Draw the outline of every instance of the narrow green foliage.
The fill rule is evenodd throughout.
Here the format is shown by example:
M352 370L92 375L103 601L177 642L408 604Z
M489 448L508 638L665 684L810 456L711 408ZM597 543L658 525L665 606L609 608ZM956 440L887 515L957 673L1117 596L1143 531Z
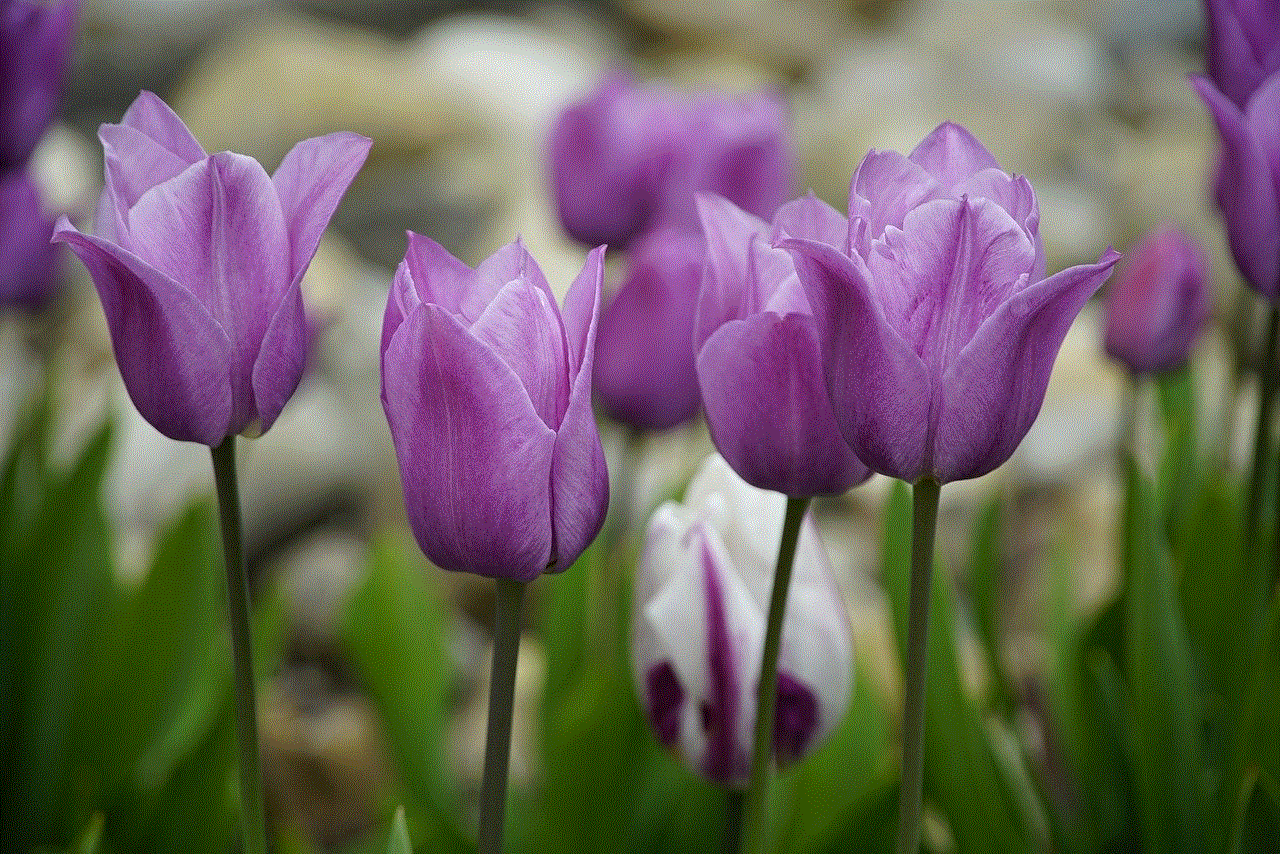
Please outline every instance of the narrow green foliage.
M1001 659L1001 592L1004 586L1004 563L1000 542L1003 516L1001 500L998 496L993 498L982 508L974 522L971 537L970 580L976 628L991 676L995 709L1006 716L1012 713L1016 703L1016 693Z
M405 808L401 806L397 808L393 818L387 845L387 854L413 854L405 818Z

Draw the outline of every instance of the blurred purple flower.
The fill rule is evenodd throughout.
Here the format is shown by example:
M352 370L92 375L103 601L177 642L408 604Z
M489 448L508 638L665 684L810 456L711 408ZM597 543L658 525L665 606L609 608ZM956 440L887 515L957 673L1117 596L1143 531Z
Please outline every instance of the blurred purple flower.
M740 479L720 456L712 455L690 483L684 503L666 502L653 514L636 570L632 650L637 694L658 739L679 754L693 770L718 783L741 788L750 773L756 698L769 596L786 499L778 493L756 489ZM801 528L781 638L774 748L779 763L795 761L819 745L844 717L852 690L853 642L844 604L832 578L827 555L810 517Z
M1220 91L1238 107L1243 110L1254 91L1270 76L1280 70L1280 5L1273 0L1205 0L1206 24L1205 54L1208 73Z
M1250 286L1272 302L1280 298L1280 70L1269 76L1252 94L1242 111L1206 77L1193 76L1190 81L1207 106L1218 128L1222 151L1216 182L1217 203L1224 217L1228 242L1237 266Z
M637 240L626 259L627 269L620 288L602 311L596 344L594 379L596 393L610 416L639 430L666 430L695 416L700 402L692 346L694 312L706 249L701 235L662 228Z
M708 245L706 273L699 299L695 339L697 373L712 439L733 468L751 485L797 497L841 493L870 476L839 430L827 392L813 315L789 253L772 245L783 235L814 240L842 252L847 248L848 223L843 215L811 195L782 205L771 225L718 196L700 195L698 202Z
M1137 375L1170 371L1187 363L1191 349L1210 316L1208 262L1203 250L1178 227L1166 225L1149 234L1134 247L1120 265L1107 297L1105 347L1107 353Z
M352 133L336 133L299 142L270 177L254 159L229 152L207 155L179 118L154 94L142 92L118 125L104 124L98 132L105 150L105 187L97 209L96 236L79 232L63 216L53 237L68 244L87 267L100 294L124 383L140 413L165 436L215 446L232 434L269 429L299 383L305 360L307 328L299 286L335 208L367 156L372 141Z
M607 78L595 92L566 108L554 125L548 145L552 190L562 223L568 235L587 245L606 243L622 248L646 231L659 227L694 229L698 221L692 195L698 191L716 192L756 215L768 216L794 192L794 158L787 136L783 104L773 95L733 96L713 93L685 96L660 87L641 87L630 79L619 75Z
M837 421L859 458L874 470L912 483L928 476L942 483L984 475L1009 458L1038 414L1058 348L1082 306L1104 281L1120 255L1109 249L1097 264L1077 266L1046 278L1037 201L1027 180L1002 172L992 155L963 128L946 122L925 138L909 156L872 150L862 161L852 182L849 203L849 249L842 250L812 239L788 239L779 244L791 250L817 323L827 382Z
M519 240L504 247L472 271L431 239L410 233L405 259L398 268L388 298L382 336L382 400L400 466L409 522L425 555L442 568L527 581L544 572L567 569L599 532L608 505L608 476L591 405L591 380L604 249L594 249L569 289L561 312L540 268Z
M38 308L50 299L54 285L53 262L55 253L50 241L54 221L43 213L39 193L25 171L20 169L0 174L0 306L14 306L29 310Z
M0 171L12 170L24 164L54 116L61 95L80 4L77 0L0 0Z

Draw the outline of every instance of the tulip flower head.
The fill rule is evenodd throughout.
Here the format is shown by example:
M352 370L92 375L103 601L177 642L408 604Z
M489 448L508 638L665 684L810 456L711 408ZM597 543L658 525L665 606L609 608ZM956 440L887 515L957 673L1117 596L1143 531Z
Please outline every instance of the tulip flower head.
M382 399L401 471L410 526L426 556L442 568L527 582L545 571L566 570L593 539L603 523L608 499L608 476L591 405L591 382L604 249L594 249L567 293L562 312L540 268L518 239L472 270L429 238L410 233L405 259L397 269L387 302L381 345Z
M53 272L54 248L48 243L54 221L43 213L37 189L24 171L15 170L8 173L0 173L0 306L16 306L27 309L37 308L49 299L54 282Z
M268 430L299 384L309 336L299 286L332 214L367 155L372 141L353 133L336 133L299 142L270 177L254 159L229 152L207 155L174 112L154 94L141 92L118 125L105 123L98 132L105 151L105 187L97 207L96 234L82 233L61 217L53 238L66 243L88 268L101 299L124 383L139 412L165 436L215 446L231 435Z
M1270 76L1280 70L1280 5L1273 0L1205 0L1206 22L1205 54L1209 75L1219 90L1239 108L1243 110L1254 91Z
M1280 299L1280 71L1275 71L1250 94L1243 108L1239 107L1207 78L1198 76L1191 77L1192 85L1206 104L1219 132L1222 150L1216 182L1216 200L1225 221L1227 240L1236 264L1247 283L1272 303Z
M55 115L62 91L80 4L77 0L0 0L0 171L10 170L23 166Z
M1106 352L1136 375L1167 372L1186 364L1191 349L1210 316L1208 262L1203 250L1183 231L1173 226L1164 226L1144 237L1122 263L1107 296L1105 344Z
M640 430L667 430L695 416L700 402L691 343L695 306L706 248L701 235L678 230L660 229L641 238L632 245L621 286L601 312L594 365L595 390L609 416Z
M847 244L848 225L844 216L811 195L782 205L770 225L721 197L700 194L698 204L709 248L694 337L698 378L711 435L721 453L749 484L797 497L841 493L870 476L839 430L826 389L814 318L788 252L772 245L784 235L816 240L841 251Z
M1055 358L1071 322L1108 276L1119 255L1109 249L1097 263L1073 267L1046 278L1037 201L1027 179L1004 173L990 153L962 127L946 122L926 137L909 156L872 150L861 163L850 186L848 250L811 239L786 238L780 245L790 250L815 317L835 419L859 458L871 469L912 483L930 477L941 483L985 475L1010 457L1038 414Z
M738 787L746 784L750 771L756 699L772 578L787 500L782 495L752 487L736 475L723 458L713 454L690 483L684 503L665 502L652 517L638 564L634 588L633 655L637 691L656 736L697 772L718 783ZM801 529L781 637L774 750L778 763L792 762L812 750L834 729L847 709L852 689L852 638L845 607L833 580L825 550L810 518L806 518Z
M612 76L586 98L567 107L556 121L549 140L550 179L557 209L567 234L586 245L605 243L622 248L647 231L660 227L694 230L698 221L692 195L699 190L717 192L759 216L768 216L793 193L794 159L785 132L784 110L777 98L767 95L737 97L708 93L687 97L659 87L642 87L624 76Z

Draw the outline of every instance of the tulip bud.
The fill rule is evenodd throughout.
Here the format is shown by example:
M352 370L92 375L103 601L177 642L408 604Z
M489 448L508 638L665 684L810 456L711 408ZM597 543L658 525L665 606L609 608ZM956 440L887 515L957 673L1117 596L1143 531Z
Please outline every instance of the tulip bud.
M816 321L827 383L837 423L857 455L870 469L913 483L928 477L941 483L983 475L1009 459L1038 414L1057 352L1076 314L1103 283L1120 255L1110 250L1095 264L1076 266L1046 278L1036 196L1025 178L1004 173L990 153L963 127L944 122L908 155L873 150L863 159L853 179L849 201L849 241L844 250L813 239L786 238L780 245L790 250Z
M748 484L797 497L842 493L870 476L839 430L826 389L814 319L789 253L772 245L782 234L813 239L843 249L849 228L844 216L811 195L783 205L770 225L720 197L699 194L698 203L709 248L694 339L698 380L704 398L707 421L716 447Z
M0 6L0 171L12 170L24 165L54 116L60 99L79 7L79 0L5 0Z
M746 784L750 771L756 700L770 592L787 500L778 493L756 489L737 476L722 458L713 454L690 483L684 504L666 502L652 516L637 568L634 588L633 655L637 691L656 736L697 772L718 783L738 787ZM774 751L779 764L795 761L816 747L835 728L847 709L852 689L852 638L845 607L832 577L826 553L810 517L801 528L781 637Z
M28 176L20 170L0 175L0 306L16 306L27 309L37 308L50 298L53 282L53 248L49 242L54 222L43 214L39 194Z
M599 532L607 506L609 481L591 405L591 382L604 247L593 250L567 293L562 313L540 268L517 239L472 270L430 239L410 233L405 259L398 268L388 297L381 346L382 399L401 471L409 523L426 556L442 568L524 581L569 567Z
M661 226L693 230L697 224L692 194L703 189L721 194L753 213L766 217L794 191L794 159L785 135L783 108L774 96L681 95L656 87L642 87L626 77L616 76L606 79L594 93L566 108L555 123L548 145L552 190L562 223L568 235L587 245L605 243L622 248L645 232Z
M1280 167L1280 124L1280 71L1275 71L1258 85L1241 109L1206 77L1192 76L1191 83L1206 104L1217 127L1221 143L1221 154L1216 183L1216 200L1225 221L1227 239L1236 264L1247 283L1255 290L1273 302L1280 298Z
M1209 75L1219 90L1240 108L1244 109L1250 97L1266 78L1280 69L1280 5L1272 0L1205 0L1206 22L1205 55Z
M1164 226L1145 237L1130 253L1121 265L1107 297L1105 351L1136 375L1166 372L1182 366L1188 359L1190 350L1209 317L1208 262L1201 248L1179 228Z
M666 430L692 418L698 409L699 397L692 345L694 313L706 244L699 234L661 229L643 237L632 246L622 284L601 315L595 356L594 379L596 391L609 416L640 430Z
M154 94L141 92L118 125L103 124L98 133L105 150L105 187L97 208L96 235L82 233L61 217L53 239L67 243L89 270L101 298L124 384L142 416L167 437L215 446L231 435L269 430L300 381L309 337L299 286L332 214L368 153L372 141L353 133L336 133L299 142L270 177L254 159L229 152L207 155L178 116Z

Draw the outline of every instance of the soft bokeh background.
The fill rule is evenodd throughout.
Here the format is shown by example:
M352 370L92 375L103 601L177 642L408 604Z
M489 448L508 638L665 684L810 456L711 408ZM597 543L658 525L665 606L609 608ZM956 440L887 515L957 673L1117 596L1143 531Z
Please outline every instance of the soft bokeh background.
M431 236L472 264L520 233L561 293L585 254L561 234L547 188L543 140L557 111L618 66L683 88L778 89L791 107L803 183L842 211L852 171L869 147L908 150L941 120L965 123L1009 170L1027 175L1039 194L1049 269L1092 261L1110 244L1121 250L1163 220L1182 224L1209 248L1217 290L1216 323L1194 357L1207 445L1223 444L1244 461L1254 405L1247 385L1235 399L1232 330L1252 321L1234 308L1238 289L1207 189L1215 151L1214 129L1184 76L1200 69L1200 4L1191 0L1105 0L959 3L930 0L754 0L470 3L447 0L257 3L240 0L87 0L62 118L35 154L37 175L52 206L86 223L101 185L97 124L117 120L141 87L167 99L209 151L228 149L256 156L270 169L299 138L347 128L373 137L373 151L330 226L303 287L319 331L304 383L269 435L240 445L250 567L256 589L279 586L285 607L284 659L260 697L272 810L325 846L355 839L385 814L376 797L394 771L380 722L338 638L340 604L365 571L369 540L390 531L407 543L395 460L378 396L378 335L391 271L402 256L406 227ZM1045 669L1040 596L1050 556L1070 541L1074 607L1087 612L1115 589L1115 518L1121 495L1113 462L1125 378L1101 353L1100 310L1088 305L1063 347L1040 419L1013 460L994 475L946 489L941 520L942 553L961 551L980 503L995 491L1007 498L1000 659L1017 682ZM118 573L137 579L153 559L156 534L211 485L207 451L163 438L135 414L120 381L101 309L87 275L67 256L64 293L46 317L0 319L0 451L26 400L49 378L55 406L54 456L69 460L107 416L115 422L105 493ZM860 660L874 696L892 710L899 679L885 597L876 576L885 481L881 479L816 508L851 609ZM481 764L489 589L481 580L430 570L425 579L450 607L450 652L461 675L451 689L448 755L459 779L474 782ZM615 480L614 511L637 526L657 499L677 492L711 445L701 423L635 445L614 425L601 424ZM529 722L544 672L544 651L536 632L522 646L514 775L518 785L538 775ZM974 686L990 678L972 641L972 617L959 614L963 671ZM633 477L617 474L633 455L640 461Z

